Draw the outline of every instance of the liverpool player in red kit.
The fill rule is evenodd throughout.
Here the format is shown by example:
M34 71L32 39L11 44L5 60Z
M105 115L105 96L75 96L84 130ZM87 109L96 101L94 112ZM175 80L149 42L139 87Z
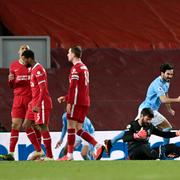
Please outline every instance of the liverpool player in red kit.
M11 114L12 118L12 125L11 130L10 141L9 154L4 156L7 156L7 160L14 160L14 153L17 142L18 141L19 133L21 126L25 117L28 105L32 98L31 91L29 91L30 87L30 69L28 69L25 65L24 61L22 60L21 55L24 51L29 49L29 45L21 45L19 50L18 52L19 56L19 60L16 60L11 63L9 71L8 79L10 87L13 89L14 96ZM29 124L25 129L26 132L28 137L33 145L36 151L41 152L41 148L33 128L31 127L32 123L32 121L27 122L27 121L23 123L25 124Z
M74 65L73 66L70 73L69 80L70 84L69 85L68 95L66 96L62 96L58 98L59 103L67 101L66 112L67 110L68 128L68 154L59 160L69 161L67 160L73 160L73 154L75 139L75 133L82 138L93 145L97 151L96 152L96 160L100 159L102 157L103 149L104 151L104 146L103 146L96 141L91 135L82 129L82 125L84 121L86 115L87 115L90 104L89 89L89 72L85 64L82 63L81 59L82 51L81 47L77 46L76 46L69 49L67 57L68 57L68 61L72 63Z
M50 112L52 108L52 101L50 96L49 95L48 87L47 76L46 72L42 65L36 62L34 58L34 54L32 50L27 50L22 53L22 58L26 64L26 65L31 67L31 74L30 83L32 95L32 99L28 106L28 112L26 118L27 119L30 117L34 118L35 122L35 124L38 124L40 128L42 137L43 137L43 141L46 149L46 156L47 156L46 160L50 160L53 159L52 151L51 146L51 139L48 127L50 115Z

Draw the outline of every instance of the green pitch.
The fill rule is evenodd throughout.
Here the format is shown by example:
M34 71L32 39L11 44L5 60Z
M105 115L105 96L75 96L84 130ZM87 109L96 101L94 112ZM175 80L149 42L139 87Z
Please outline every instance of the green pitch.
M60 162L53 161L49 162L36 162L28 161L10 162L0 161L0 179L5 180L56 180L117 180L167 180L180 179L180 161L82 161Z

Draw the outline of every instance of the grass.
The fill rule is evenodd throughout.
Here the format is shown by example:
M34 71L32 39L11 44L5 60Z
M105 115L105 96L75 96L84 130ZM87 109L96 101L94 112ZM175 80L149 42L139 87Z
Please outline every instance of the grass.
M5 180L11 180L9 179L16 180L50 180L48 179L54 180L58 179L59 180L122 180L159 180L180 179L180 174L179 169L180 165L180 161L127 161L82 161L60 162L54 161L44 162L22 161L10 162L0 161L0 179Z

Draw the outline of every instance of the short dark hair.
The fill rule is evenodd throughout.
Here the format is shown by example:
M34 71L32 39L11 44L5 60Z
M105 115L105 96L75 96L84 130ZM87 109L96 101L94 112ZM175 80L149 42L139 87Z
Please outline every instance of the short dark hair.
M25 50L22 54L22 56L26 57L24 58L29 58L34 59L34 52L31 50Z
M165 70L170 70L174 69L173 65L169 63L163 63L165 64L161 64L160 68L160 72L166 73L165 72L167 71Z
M70 48L72 53L74 53L77 58L81 58L82 56L82 50L81 46L74 46Z
M151 118L155 117L154 116L154 114L151 108L146 108L142 109L141 113L143 116L147 116Z

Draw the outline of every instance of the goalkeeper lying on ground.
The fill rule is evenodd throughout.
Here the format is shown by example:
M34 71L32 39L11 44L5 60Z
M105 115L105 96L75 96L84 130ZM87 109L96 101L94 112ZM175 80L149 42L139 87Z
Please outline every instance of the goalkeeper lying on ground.
M122 138L124 142L128 142L128 149L129 159L134 160L146 160L161 159L165 159L179 157L180 155L180 147L179 147L174 144L163 145L159 147L153 148L151 148L149 142L148 143L149 138L152 134L166 138L170 138L178 136L180 136L180 131L172 132L165 132L161 131L151 124L151 119L155 116L150 108L145 108L141 111L141 115L140 117L137 121L133 121L127 126L127 130L122 132L119 136L119 138ZM114 140L113 138L113 141L109 140L105 140L105 144L106 150L108 155L110 155L110 150L112 146L112 142L116 142L114 141L118 139L117 138Z

